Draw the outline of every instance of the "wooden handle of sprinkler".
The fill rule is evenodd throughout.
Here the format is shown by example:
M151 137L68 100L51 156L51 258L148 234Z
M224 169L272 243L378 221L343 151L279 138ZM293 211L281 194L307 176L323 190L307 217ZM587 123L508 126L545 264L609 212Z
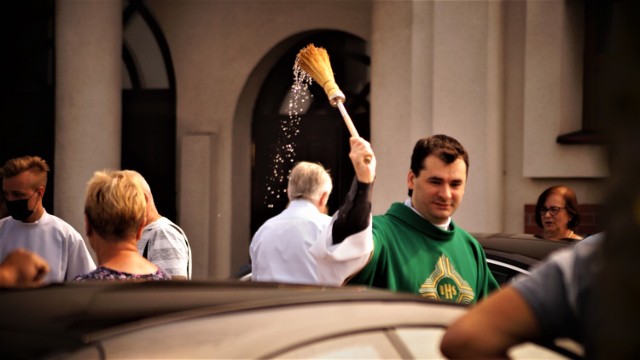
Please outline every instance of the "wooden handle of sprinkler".
M359 137L359 135L353 123L344 106L342 101L336 101L336 105L340 111L341 114L349 131L351 136L354 137Z
M335 101L335 106L337 106L341 114L352 137L360 137L354 125L352 120L348 114L345 107L344 108L343 102L338 100L339 101ZM370 164L371 160L371 156L370 158L369 156L364 159L365 163L366 164Z

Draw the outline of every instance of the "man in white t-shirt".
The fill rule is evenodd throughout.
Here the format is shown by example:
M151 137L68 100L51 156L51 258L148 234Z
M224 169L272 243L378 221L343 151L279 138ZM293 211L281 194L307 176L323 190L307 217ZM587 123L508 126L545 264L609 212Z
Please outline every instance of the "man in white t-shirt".
M143 189L147 203L147 210L145 226L141 237L137 244L138 250L140 254L158 266L174 279L191 279L192 269L192 258L189 243L186 235L182 229L167 218L160 215L154 202L153 196L149 185L141 174L132 170L128 170L139 183Z
M41 256L49 265L50 271L43 279L43 283L60 282L72 280L75 276L93 271L96 267L83 239L79 233L70 225L58 217L48 214L44 208L42 202L46 187L49 168L46 161L37 156L24 156L8 160L0 170L0 176L2 180L2 189L6 204L7 210L10 216L0 220L0 260L4 259L9 253L18 248L29 250Z

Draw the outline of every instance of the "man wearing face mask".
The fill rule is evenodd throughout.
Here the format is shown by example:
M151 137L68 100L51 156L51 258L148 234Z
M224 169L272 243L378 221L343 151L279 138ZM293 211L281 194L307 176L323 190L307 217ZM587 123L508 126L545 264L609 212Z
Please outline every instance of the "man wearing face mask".
M95 269L95 265L80 234L70 225L59 218L47 213L42 204L42 199L46 188L48 167L47 163L38 156L24 156L8 160L0 170L0 178L2 178L2 190L7 210L10 216L0 219L0 260L4 259L10 252L18 248L23 248L31 251L39 255L46 260L50 267L50 271L43 280L44 283L61 282L72 279L78 275L90 272Z

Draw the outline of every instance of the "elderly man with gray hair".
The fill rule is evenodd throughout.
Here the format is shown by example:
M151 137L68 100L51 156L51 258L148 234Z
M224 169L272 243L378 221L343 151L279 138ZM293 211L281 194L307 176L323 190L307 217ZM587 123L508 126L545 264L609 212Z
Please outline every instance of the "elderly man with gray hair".
M305 284L314 284L318 283L316 272L316 262L309 252L309 248L330 222L332 218L327 215L327 202L332 189L332 180L326 169L318 164L307 162L300 162L292 169L289 179L287 191L289 203L286 209L276 216L266 221L258 230L253 237L250 248L250 253L252 264L252 280Z
M192 259L190 246L186 235L182 229L167 218L160 215L154 201L149 184L140 173L132 170L124 170L131 174L141 187L144 193L147 205L146 208L146 219L144 228L140 239L137 244L138 250L141 255L153 263L157 265L174 279L191 279L192 268Z

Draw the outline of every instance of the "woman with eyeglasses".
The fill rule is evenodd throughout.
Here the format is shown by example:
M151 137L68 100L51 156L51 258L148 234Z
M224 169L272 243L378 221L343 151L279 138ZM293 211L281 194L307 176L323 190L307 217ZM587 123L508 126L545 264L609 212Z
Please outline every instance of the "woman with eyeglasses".
M535 217L537 225L543 229L542 237L552 240L571 239L578 241L584 238L574 232L580 221L580 216L577 198L574 191L570 188L565 186L552 186L544 191L538 198L535 211Z

